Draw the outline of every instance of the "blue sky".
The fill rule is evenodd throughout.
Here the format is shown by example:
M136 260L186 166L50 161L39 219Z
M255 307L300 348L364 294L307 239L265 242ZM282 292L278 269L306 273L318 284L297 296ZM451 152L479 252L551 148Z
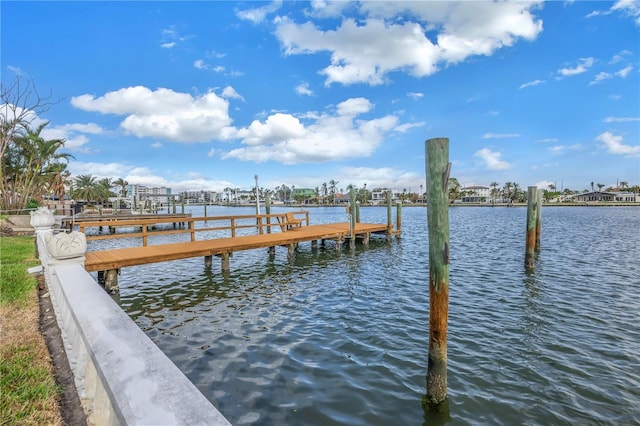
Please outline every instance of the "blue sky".
M522 186L556 184L558 188L589 189L592 182L615 186L617 181L640 184L640 2L636 0L609 2L381 2L75 2L1 1L1 69L3 85L12 82L18 74L33 78L38 90L62 99L36 119L50 121L45 136L66 138L66 149L76 157L68 166L73 175L91 174L97 177L123 178L131 183L185 190L251 188L258 173L260 186L270 189L282 184L314 188L335 179L340 189L349 185L417 190L425 181L424 140L436 137L450 137L451 174L464 185L516 182Z

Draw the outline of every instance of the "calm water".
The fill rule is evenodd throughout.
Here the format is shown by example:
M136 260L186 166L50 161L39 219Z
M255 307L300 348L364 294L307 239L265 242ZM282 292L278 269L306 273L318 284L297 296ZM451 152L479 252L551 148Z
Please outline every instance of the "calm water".
M234 425L320 425L523 424L640 424L640 208L544 208L542 246L533 274L523 272L526 208L451 208L450 309L448 347L449 416L425 415L420 402L425 390L428 337L428 243L425 208L403 208L403 237L388 244L379 236L368 247L336 253L332 242L312 253L310 243L300 244L295 263L287 263L285 249L280 247L274 260L263 250L236 253L231 260L231 272L224 276L216 259L211 270L204 269L202 258L124 269L120 278L120 305ZM347 221L343 208L310 209L312 223ZM386 223L386 208L362 208L362 221ZM252 209L208 208L208 215L253 214ZM91 242L90 250L117 243ZM190 207L194 215L201 215L201 208ZM134 244L121 239L117 244Z

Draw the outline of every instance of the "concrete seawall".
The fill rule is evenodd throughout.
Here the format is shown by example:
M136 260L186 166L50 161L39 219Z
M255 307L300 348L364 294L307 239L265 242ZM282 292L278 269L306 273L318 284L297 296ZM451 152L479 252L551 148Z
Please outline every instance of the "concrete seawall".
M90 424L102 425L230 425L224 417L138 327L84 269L83 233L53 235L53 230L36 229L37 247L67 355L82 404Z

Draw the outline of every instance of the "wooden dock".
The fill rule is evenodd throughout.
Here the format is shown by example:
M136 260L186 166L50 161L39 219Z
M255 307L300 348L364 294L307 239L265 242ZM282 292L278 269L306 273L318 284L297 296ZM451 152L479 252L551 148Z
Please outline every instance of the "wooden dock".
M229 260L234 252L263 248L271 248L270 253L275 254L275 246L285 246L288 250L287 254L290 261L295 258L295 249L299 243L310 241L313 247L317 246L318 241L333 240L337 250L341 250L344 241L354 242L360 239L366 246L372 234L385 234L388 240L392 235L397 235L401 232L387 224L372 224L356 223L352 231L350 222L318 225L308 225L308 212L295 212L305 215L307 224L302 227L303 220L294 220L290 215L270 215L278 216L273 224L257 215L237 217L222 217L225 220L231 220L232 227L222 227L194 229L193 222L201 218L190 218L185 220L192 222L186 230L174 230L169 232L182 232L191 234L191 241L166 244L148 245L146 240L154 234L164 234L169 231L147 232L145 224L142 233L98 236L100 239L126 236L130 237L143 237L143 246L87 252L85 258L85 270L90 271L98 271L99 280L111 293L118 290L117 280L118 271L124 267L197 257L204 257L205 266L211 267L213 255L221 258L221 270L226 271L230 270ZM195 232L210 229L219 229L229 228L232 236L222 238L195 240ZM253 227L257 228L258 234L237 236L235 229L249 226L238 224L239 219L253 218ZM131 226L130 221L123 221L119 224ZM271 227L276 227L276 232L270 232ZM221 216L209 220L221 220ZM159 219L149 219L154 222Z

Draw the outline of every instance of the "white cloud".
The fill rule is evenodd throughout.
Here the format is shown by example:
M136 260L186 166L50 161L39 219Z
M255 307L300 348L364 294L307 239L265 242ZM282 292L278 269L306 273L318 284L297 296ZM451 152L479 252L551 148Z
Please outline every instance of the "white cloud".
M376 85L386 83L389 73L399 71L418 77L428 76L438 71L440 64L454 64L476 55L490 55L500 48L513 45L519 39L534 40L542 30L542 22L531 15L531 10L538 6L536 2L363 2L358 4L361 17L343 19L337 28L328 30L320 29L310 21L300 24L285 17L276 17L276 35L287 55L316 53L326 51L331 53L331 64L319 72L326 76L325 85L339 83L347 85L357 83ZM341 7L328 7L328 2L315 2L313 6L316 13L322 12L324 16L343 11ZM431 39L426 34L436 32Z
M556 138L542 138L544 139L539 139L534 142L541 143L551 143L556 142L560 139Z
M194 67L198 69L206 69L208 68L208 64L207 66L202 59L197 59L199 60L194 61Z
M410 92L406 94L408 95L407 96L414 100L418 100L423 98L424 96L424 94L419 92Z
M550 185L551 185L555 186L554 182L545 180L533 184L539 189L543 189L548 190Z
M162 48L166 48L166 49L175 47L176 45L176 43L174 42L166 42L168 43L163 43L160 45Z
M189 94L176 92L170 89L160 88L154 91L142 86L124 88L98 97L87 94L71 98L71 103L74 107L87 111L93 111L105 114L126 115L119 127L129 133L141 138L146 137L160 138L177 142L204 142L214 140L226 140L232 138L235 131L231 126L231 119L228 114L228 101L211 92L195 97Z
M216 150L213 148L211 148L207 154L207 157L211 158L215 156Z
M156 142L151 144L151 147L156 149L162 147L162 144L160 142Z
M319 162L369 156L384 140L384 135L397 129L398 117L391 115L367 120L360 117L374 107L366 98L351 98L337 105L333 113L308 113L296 117L292 115L278 112L269 116L263 121L254 120L249 127L238 130L237 135L245 146L223 154L220 158L227 159L234 158L242 160L259 162L274 161L286 164L294 164L304 162Z
M241 19L250 21L254 23L259 23L265 20L266 15L270 14L278 10L282 6L282 1L276 0L269 4L261 7L239 11L236 14L237 17Z
M599 83L605 80L609 79L613 77L614 76L609 73L605 72L599 72L595 77L589 84L590 85L594 85Z
M569 146L565 145L558 145L550 147L548 149L551 153L555 154L559 154L568 151L577 151L582 150L585 148L580 144L574 144Z
M585 72L594 64L595 60L593 57L589 57L585 58L580 58L577 65L572 68L562 68L558 70L558 73L563 76L572 76L580 74Z
M540 79L532 81L522 84L523 85L519 86L519 89L523 89L523 88L535 86L547 82L544 80L538 80Z
M426 123L424 122L417 122L415 123L407 123L399 125L394 129L396 132L405 133L411 129L420 127L424 127Z
M603 120L603 122L607 123L618 122L633 122L640 121L640 117L608 117Z
M401 190L405 188L414 192L419 192L421 183L423 186L423 191L426 190L425 183L425 177L413 172L386 167L379 168L363 167L345 167L338 172L341 177L340 186L344 183L345 188L349 183L361 188L366 184L367 189L372 190L376 188L393 188Z
M624 60L624 57L627 56L632 55L631 51L625 49L625 50L620 51L618 54L614 55L609 63L610 64L615 64Z
M474 156L481 159L486 167L491 170L505 170L511 167L508 162L501 160L502 153L492 151L488 148L483 148L475 153Z
M486 133L481 136L484 139L496 139L515 138L520 137L520 134L510 133Z
M620 77L624 78L633 70L633 66L630 65L616 72L615 75Z
M620 11L631 17L635 20L636 24L640 25L640 1L636 0L619 0L611 7L611 11Z
M232 185L230 181L213 180L191 172L186 172L184 176L180 176L170 181L164 176L154 174L151 170L146 167L142 167L129 164L117 163L82 162L74 161L69 164L69 169L72 175L76 176L84 174L89 174L99 179L107 177L110 178L122 178L131 184L153 187L165 186L170 188L175 192L191 190L208 190L221 192L224 188Z
M299 95L311 96L314 94L312 90L309 89L309 84L305 82L306 83L302 83L295 87L295 92Z
M622 144L623 138L624 137L615 135L609 132L605 132L597 136L596 140L600 142L604 143L604 146L609 153L616 154L625 155L633 157L640 157L640 145L634 146Z
M613 94L609 96L609 99L614 100L619 100L623 97L619 94Z
M89 123L85 124L79 123L72 123L74 124L69 124L51 127L52 128L46 127L41 134L45 139L64 139L65 141L64 147L70 151L79 152L89 152L89 148L85 146L89 141L89 139L86 134L96 135L106 133L105 129L94 123Z
M242 95L238 94L234 88L230 86L226 86L223 90L221 94L222 97L228 99L238 99L240 100L245 101L245 99Z

